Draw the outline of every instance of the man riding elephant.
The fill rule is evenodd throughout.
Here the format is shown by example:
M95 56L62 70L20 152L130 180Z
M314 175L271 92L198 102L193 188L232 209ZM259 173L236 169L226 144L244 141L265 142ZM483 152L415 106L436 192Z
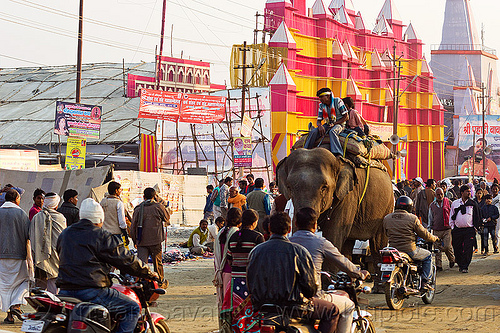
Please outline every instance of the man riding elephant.
M330 151L336 156L342 155L342 148L338 138L338 136L344 129L345 123L349 118L348 111L342 100L342 99L334 97L330 88L321 88L317 93L317 97L319 98L320 102L318 110L317 123L317 127L311 130L305 142L304 148L313 148L318 136L323 137L328 133L330 141ZM326 120L325 124L322 124L322 120Z

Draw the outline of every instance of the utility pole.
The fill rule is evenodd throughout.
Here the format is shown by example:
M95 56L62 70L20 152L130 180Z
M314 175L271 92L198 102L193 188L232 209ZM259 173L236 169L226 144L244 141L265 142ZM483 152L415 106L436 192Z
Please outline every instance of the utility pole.
M234 67L234 69L242 69L242 90L241 97L242 95L241 106L241 117L242 121L245 113L245 101L247 84L246 79L246 69L250 68L254 68L254 66L252 65L247 65L246 62L246 53L251 50L249 49L251 48L247 48L247 42L245 41L244 40L243 47L238 50L243 52L243 65L239 65Z
M486 177L486 159L485 161L486 156L485 151L486 147L485 142L485 117L486 105L485 100L486 102L485 90L485 86L483 82L481 82L481 88L482 108L482 146L483 144L482 151L482 155L483 177ZM475 141L474 140L473 145L475 145Z
M394 82L393 89L394 93L393 100L393 135L397 135L398 121L399 97L400 82L401 68L401 64L400 57L396 60L396 44L394 41L393 50L393 64ZM397 162L395 157L393 160L393 180L396 180L396 168ZM393 152L395 156L397 156L397 145L393 145Z
M258 32L262 32L262 44L265 44L266 36L266 31L262 29L263 30L259 30L258 27L258 23L259 17L265 17L265 15L263 14L259 14L258 10L255 15L256 19L256 23L254 31L254 44L257 44L258 42L257 40L258 36Z
M77 59L77 67L76 90L76 103L80 103L81 101L81 83L82 61L82 46L83 24L83 0L80 0L79 15L79 25L78 36Z
M162 61L164 34L165 22L166 4L166 0L163 0L162 19L161 29L160 44L160 49L158 63L157 71L156 84L156 90L159 90L160 82L161 62Z

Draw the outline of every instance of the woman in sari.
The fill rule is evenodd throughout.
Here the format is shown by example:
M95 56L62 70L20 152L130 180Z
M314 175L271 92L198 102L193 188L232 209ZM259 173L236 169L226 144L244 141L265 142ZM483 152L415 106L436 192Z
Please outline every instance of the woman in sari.
M223 309L223 318L231 319L232 332L248 332L254 324L252 318L253 312L250 297L246 283L246 270L250 251L259 244L264 242L264 236L259 232L254 230L257 225L259 217L258 212L252 209L248 209L243 212L241 222L241 228L230 237L229 244L228 257L231 263L231 283L224 298Z
M242 214L240 209L236 208L230 208L227 214L226 224L219 232L215 240L214 248L215 260L214 259L215 267L215 277L213 282L217 289L217 301L220 312L222 309L223 302L226 289L230 284L231 278L231 265L228 259L229 241L232 235L237 232L241 222L241 218ZM225 332L223 326L224 322L220 319L221 332Z

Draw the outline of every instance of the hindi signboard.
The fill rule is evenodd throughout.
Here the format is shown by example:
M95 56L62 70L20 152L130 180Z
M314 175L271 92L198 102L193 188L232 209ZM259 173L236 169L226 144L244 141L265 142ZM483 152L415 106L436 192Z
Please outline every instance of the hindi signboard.
M234 150L233 163L234 167L252 167L252 142L250 137L235 137L234 140Z
M180 114L182 98L182 93L167 92L148 89L141 89L140 105L138 118L142 118L164 120L177 122Z
M188 94L169 92L147 89L141 89L141 98L138 118L142 118L163 120L177 122L195 123L204 124L217 122L221 122L225 118L226 97Z
M66 170L85 169L86 147L86 139L82 138L74 137L68 137L66 149L65 168Z
M0 168L3 169L19 170L26 171L39 171L39 150L28 150L6 149L0 149Z
M496 115L486 115L484 125L485 139L483 143L482 115L459 116L458 146L459 150L458 155L458 159L460 166L460 175L469 175L484 176L488 182L492 182L495 178L500 181L500 174L498 170L498 165L500 165L500 116ZM486 174L483 175L483 169L482 152L487 146L491 148L491 153L485 156Z
M201 95L184 94L181 107L180 120L181 122L205 124L208 123L220 122L224 120L225 115L226 97Z
M95 139L99 139L100 131L102 110L101 106L80 104L58 101L56 104L56 111L54 133L59 135Z

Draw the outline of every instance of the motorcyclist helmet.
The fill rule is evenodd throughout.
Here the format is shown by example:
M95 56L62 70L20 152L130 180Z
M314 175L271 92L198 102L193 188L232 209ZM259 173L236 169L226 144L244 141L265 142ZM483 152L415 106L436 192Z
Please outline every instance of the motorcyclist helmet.
M412 212L413 208L413 201L407 196L400 196L396 201L395 205L395 209L404 210L410 213Z

